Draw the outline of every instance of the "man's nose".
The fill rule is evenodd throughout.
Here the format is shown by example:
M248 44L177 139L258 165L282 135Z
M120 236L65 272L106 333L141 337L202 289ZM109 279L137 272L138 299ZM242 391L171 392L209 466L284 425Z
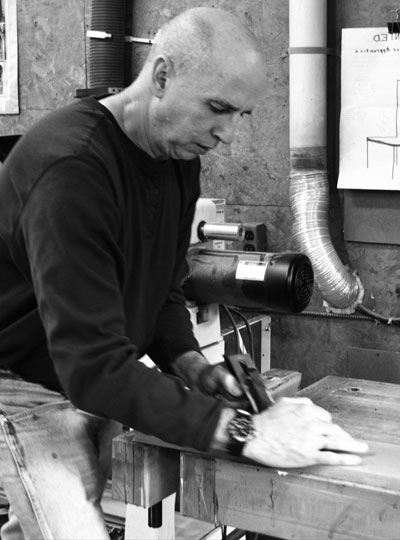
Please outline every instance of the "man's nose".
M220 120L217 126L215 126L212 132L214 136L218 137L219 140L224 144L231 144L234 140L240 119L240 115L233 113L234 114L224 116L218 120Z

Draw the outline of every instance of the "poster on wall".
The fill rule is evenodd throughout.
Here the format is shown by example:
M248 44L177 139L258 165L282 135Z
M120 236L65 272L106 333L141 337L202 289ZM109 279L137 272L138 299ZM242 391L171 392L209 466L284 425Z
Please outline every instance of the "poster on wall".
M358 28L342 30L341 114L340 121L340 161L338 187L351 189L400 190L400 34L389 34L387 28Z
M0 0L0 114L19 114L18 80L18 54L17 31L17 0Z

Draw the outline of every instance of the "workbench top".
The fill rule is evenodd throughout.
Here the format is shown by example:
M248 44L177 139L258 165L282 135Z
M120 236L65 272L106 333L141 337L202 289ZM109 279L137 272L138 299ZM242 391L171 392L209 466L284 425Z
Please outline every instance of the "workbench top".
M322 477L356 482L360 485L388 491L393 490L400 495L400 385L355 379L348 379L330 376L325 378L301 391L298 395L307 396L317 404L331 412L334 421L354 437L368 442L370 449L370 454L364 457L362 465L355 467L313 467L309 472ZM400 540L400 520L398 537Z
M189 449L159 448L157 442L148 444L131 432L115 441L114 461L116 466L114 497L136 505L149 506L180 487L181 513L191 517L282 538L311 539L381 539L394 540L400 538L400 385L329 376L303 390L296 395L306 396L332 413L334 420L353 436L369 442L370 453L364 457L362 465L354 467L315 466L301 469L280 470L261 466L242 459L198 453ZM132 490L127 495L127 486Z

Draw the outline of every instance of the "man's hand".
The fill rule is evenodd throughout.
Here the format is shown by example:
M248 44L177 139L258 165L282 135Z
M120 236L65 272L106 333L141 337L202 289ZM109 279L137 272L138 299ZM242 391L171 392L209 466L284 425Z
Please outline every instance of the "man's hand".
M189 351L176 358L171 367L174 373L182 379L183 379L189 388L196 387L205 393L212 395L220 394L226 397L236 398L243 395L239 385L234 377L226 368L222 363L211 365L202 354L196 351Z
M248 442L243 449L243 456L272 467L285 468L303 467L317 464L338 465L359 465L362 460L359 454L365 454L368 450L368 444L354 439L350 435L337 425L332 423L332 418L329 412L313 403L309 398L281 398L275 405L259 414L253 416L257 433L256 437Z

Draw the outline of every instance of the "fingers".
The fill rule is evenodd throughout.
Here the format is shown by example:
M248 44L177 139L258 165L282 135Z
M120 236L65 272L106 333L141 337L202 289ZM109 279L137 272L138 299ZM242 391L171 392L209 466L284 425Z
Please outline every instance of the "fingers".
M367 453L369 449L368 444L362 441L352 438L349 434L345 433L341 437L324 436L322 437L321 446L321 450L331 451L349 454L358 454L362 455Z
M357 465L361 463L362 458L368 451L368 445L364 442L355 439L337 424L333 423L331 414L324 409L314 404L308 398L288 398L279 400L274 406L253 417L258 434L254 446L249 448L250 457L267 465L280 466L287 468L319 464L340 465Z
M234 397L239 397L242 393L242 391L237 381L233 375L225 371L224 373L221 373L221 385L225 390L227 392Z
M368 444L364 442L353 438L351 435L338 425L331 422L323 422L315 423L314 428L318 434L318 443L320 451L323 454L321 459L325 460L324 463L328 459L330 463L333 461L337 464L357 464L361 462L361 455L366 454L369 450ZM353 453L359 456L354 460Z
M203 388L207 393L212 394L223 391L234 397L239 397L242 393L240 386L233 375L229 373L225 367L219 363L215 365L210 365L204 368L201 374L201 384Z
M323 465L344 466L356 466L362 464L362 457L356 454L336 453L334 452L327 451L323 452L319 452L315 459L315 463Z
M325 437L341 439L352 439L351 435L338 425L331 422L326 427L322 426L322 433Z
M319 441L320 449L323 450L343 453L352 454L365 454L370 450L366 442L355 439L339 425L329 422L331 423L321 423L316 425L317 433L319 433Z
M319 438L319 442L320 450L317 457L317 464L352 466L361 464L362 460L362 455L365 455L369 450L368 444L363 441L355 439L348 433L339 426L335 424L330 424Z

